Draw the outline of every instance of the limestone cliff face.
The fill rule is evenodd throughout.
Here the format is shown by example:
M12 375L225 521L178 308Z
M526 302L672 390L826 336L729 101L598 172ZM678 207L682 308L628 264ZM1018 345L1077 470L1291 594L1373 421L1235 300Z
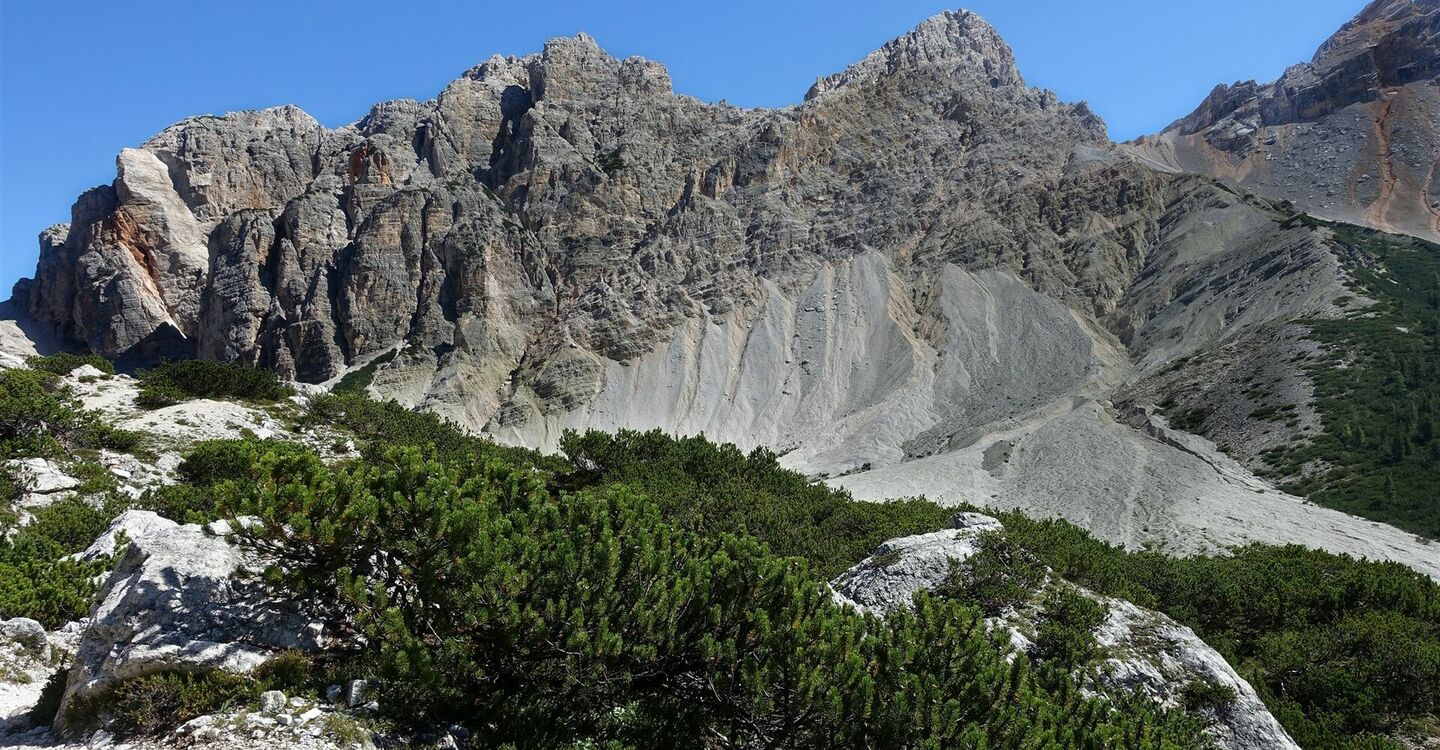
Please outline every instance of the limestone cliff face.
M1138 154L1168 168L1218 176L1275 199L1288 199L1304 209L1323 216L1435 240L1440 238L1440 108L1440 3L1435 0L1374 0L1319 48L1312 61L1293 66L1277 81L1265 84L1249 81L1217 86L1195 111L1159 133L1132 144Z
M47 231L28 303L34 316L57 323L68 338L109 356L191 355L270 366L301 380L322 381L389 349L404 348L403 364L461 379L486 404L470 406L472 421L529 419L513 397L559 364L577 376L651 352L686 320L733 316L743 325L762 316L772 293L792 299L832 265L878 252L906 290L928 288L945 263L1006 269L1048 295L1102 316L1112 310L1147 253L1145 237L1171 182L1117 158L1094 114L1025 85L1003 40L976 15L960 12L938 15L840 74L818 81L803 105L776 111L736 109L675 95L663 66L643 59L615 60L586 36L551 41L538 56L491 59L454 81L431 102L384 102L358 123L330 131L293 107L185 120L119 157L116 183L81 196L70 225ZM430 388L419 381L406 386L412 399L427 398Z

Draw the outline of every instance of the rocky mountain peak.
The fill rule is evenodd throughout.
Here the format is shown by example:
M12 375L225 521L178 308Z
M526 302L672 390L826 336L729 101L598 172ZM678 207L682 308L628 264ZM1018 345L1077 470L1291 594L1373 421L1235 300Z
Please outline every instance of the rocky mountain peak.
M1170 125L1166 130L1178 130L1183 134L1197 133L1230 116L1245 117L1248 104L1259 124L1270 125L1313 120L1350 104L1379 98L1382 89L1435 78L1440 74L1440 0L1375 0L1318 47L1311 61L1289 67L1278 81L1262 86L1253 81L1218 86L1194 112Z
M619 60L604 50L592 36L583 32L571 37L549 39L540 55L524 58L530 73L530 86L536 102L561 98L580 99L602 94L618 85L628 93L662 97L673 93L672 82L663 64L636 56Z
M645 352L687 317L753 308L774 282L791 294L828 260L925 242L926 265L953 250L956 239L924 239L960 205L988 225L969 242L1010 245L1029 230L1003 227L1023 216L1044 225L1048 244L1063 242L1064 212L999 210L998 202L1017 191L1042 191L1060 178L1076 145L1108 147L1102 122L1086 109L1024 86L1008 45L976 14L960 11L936 15L822 85L846 93L787 110L743 110L677 97L663 65L641 58L616 59L587 34L551 40L535 55L491 58L452 82L431 101L382 101L357 123L329 130L295 107L190 118L160 133L127 158L115 185L79 201L70 232L49 234L25 301L36 318L56 323L66 338L109 356L197 356L259 364L308 381L325 381L405 340L422 341L429 369L457 367L474 355L488 362L482 391L498 393L471 421L536 422L536 416L497 415L496 403L512 401L508 360L534 346L542 363L560 342L602 357L626 361ZM513 293L494 298L485 282L503 271ZM1120 288L1086 282L1082 293L1112 298ZM862 202L870 209L864 221L831 207ZM1067 267L1045 283L1060 292L1074 284ZM583 390L594 390L595 363L582 361ZM73 304L78 290L111 289Z
M842 72L818 79L807 94L807 101L830 91L882 78L909 75L924 68L937 68L948 74L980 79L992 88L1004 86L1023 86L1024 82L1016 67L1012 51L994 28L977 14L964 10L942 12L924 21L911 31L891 41Z
M1130 476L1063 488L1050 480L1152 453L1136 425L1117 422L1104 402L1129 373L1225 346L1268 348L1271 326L1322 312L1341 285L1320 229L1284 223L1282 210L1206 179L1151 168L1162 158L1126 159L1091 111L1024 84L1009 48L979 16L961 11L938 15L819 85L806 104L774 110L720 106L673 94L663 66L640 58L616 59L586 35L552 41L534 55L490 58L426 101L384 101L353 125L327 129L294 107L191 118L122 155L115 181L78 197L70 224L43 235L35 280L17 288L17 303L69 345L138 366L189 356L259 366L311 384L365 376L373 394L439 413L506 442L551 449L565 429L660 428L783 451L791 467L914 494L955 491L945 456L970 449L976 477L955 500L982 501L993 486L1036 506L1062 496L1078 517L1112 506ZM1194 138L1253 149L1267 137L1295 151L1243 165L1275 186L1341 194L1379 201L1386 221L1427 216L1412 182L1427 181L1433 117L1421 129L1406 107L1358 113L1343 132L1371 138L1370 117L1385 118L1383 147L1408 158L1355 157L1348 175L1331 145L1344 140L1300 129L1255 135L1262 102L1318 103L1329 87L1258 86L1216 106L1241 114ZM1192 450L1170 447L1163 461L1186 472L1179 482L1135 478L1157 509L1203 497L1214 507L1262 507ZM1196 548L1295 534L1293 525L1200 534L1191 517L1159 527ZM1005 470L1009 447L980 438L1021 415L1039 456ZM1353 552L1352 534L1333 524L1305 536ZM1084 469L1046 446L1089 440ZM1114 539L1151 539L1127 520L1114 522ZM934 459L927 484L907 483L916 461ZM1440 87L1412 83L1416 114Z
M1440 19L1440 0L1374 0L1319 47L1310 64L1318 68L1331 66L1357 54L1363 54L1370 50L1378 50L1376 62L1382 70L1394 67L1389 64L1399 61L1387 59L1387 48L1400 44L1413 50L1429 50L1432 56L1440 47L1440 35L1436 34Z
M1217 86L1194 111L1155 136L1141 139L1134 145L1148 160L1182 171L1201 172L1237 182L1259 194L1288 200L1318 215L1431 239L1440 239L1440 182L1433 155L1440 152L1440 138L1433 126L1440 98L1440 0L1374 0L1321 45L1310 61L1293 65L1276 81L1262 84L1253 81Z

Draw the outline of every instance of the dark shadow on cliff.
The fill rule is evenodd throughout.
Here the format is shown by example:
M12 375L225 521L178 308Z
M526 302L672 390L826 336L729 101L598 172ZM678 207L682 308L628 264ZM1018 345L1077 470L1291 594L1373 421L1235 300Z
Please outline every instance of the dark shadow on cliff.
M163 360L186 360L196 358L194 343L171 324L165 323L158 327L143 339L124 351L112 358L118 372L133 374L135 370L154 366Z

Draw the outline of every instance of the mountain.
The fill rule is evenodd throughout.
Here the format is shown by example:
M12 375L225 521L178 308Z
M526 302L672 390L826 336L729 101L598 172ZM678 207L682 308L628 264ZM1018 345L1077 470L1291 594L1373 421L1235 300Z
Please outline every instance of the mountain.
M118 156L115 181L82 194L68 223L44 231L38 268L0 313L0 737L15 747L523 747L1110 746L1247 749L1431 747L1440 725L1440 504L1440 253L1415 206L1426 189L1404 165L1434 159L1435 3L1375 2L1280 83L1220 89L1199 111L1156 137L1114 145L1093 112L1026 85L1000 35L973 13L943 13L812 88L793 108L741 109L676 95L659 63L610 57L587 35L550 41L538 55L485 61L430 100L382 102L354 124L328 129L294 107L190 118ZM1355 186L1341 210L1306 201L1311 185ZM1383 195L1354 173L1382 168Z
M1404 524L1404 530L1308 503L1287 491L1345 462L1322 455L1285 474L1271 461L1331 430L1309 364L1330 361L1308 332L1311 320L1345 321L1354 310L1359 252L1347 231L1295 213L1282 197L1159 164L1151 147L1113 145L1093 112L1026 85L1001 37L974 13L944 12L811 89L799 106L747 110L676 95L662 65L638 58L615 60L586 35L550 41L538 55L486 60L427 101L381 102L357 123L330 130L294 107L190 118L118 156L116 181L81 195L67 224L45 230L35 279L16 286L16 301L73 346L133 366L187 356L265 367L296 381L357 388L447 417L506 443L553 450L565 429L657 428L777 451L784 465L874 499L914 494L1064 517L1115 543L1193 554L1255 541L1290 542L1407 563L1434 576L1440 567L1424 539L1433 520L1411 497L1423 487L1429 438L1406 438L1395 459L1419 467L1373 503L1331 505ZM1372 5L1320 59L1341 59L1379 27L1408 29L1435 16ZM1404 47L1415 61L1385 70L1427 71L1423 50ZM1414 406L1416 436L1423 430L1432 402ZM1394 481L1389 464L1363 479ZM1405 95L1426 107L1434 87ZM1362 428L1362 444L1391 438Z
M1216 176L1268 197L1288 199L1313 214L1440 242L1440 132L1435 124L1440 105L1440 3L1435 0L1374 0L1319 48L1311 61L1290 67L1279 80L1264 84L1249 81L1217 86L1196 110L1156 135L1138 139L1134 151L1166 168Z

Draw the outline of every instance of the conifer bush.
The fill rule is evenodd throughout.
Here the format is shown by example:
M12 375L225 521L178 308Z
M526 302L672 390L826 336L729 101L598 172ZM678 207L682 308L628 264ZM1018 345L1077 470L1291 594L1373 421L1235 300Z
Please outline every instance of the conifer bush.
M1347 284L1367 300L1363 308L1343 317L1306 321L1321 354L1301 365L1314 387L1313 409L1321 416L1321 429L1293 443L1276 446L1263 453L1271 477L1284 482L1281 488L1320 504L1398 526L1428 538L1440 540L1440 507L1434 490L1440 480L1440 245L1300 215L1293 221L1327 228L1334 241L1344 248L1340 256L1351 279Z
M79 449L96 449L131 450L140 442L139 433L116 429L83 410L73 395L55 375L45 372L20 368L0 369L0 459L32 457L60 457Z
M1047 593L1037 618L1033 657L1072 669L1085 667L1103 656L1103 652L1093 633L1105 620L1108 610L1105 605L1067 586L1056 586Z
M1176 558L1149 551L1131 552L1101 541L1065 521L1032 519L1018 513L997 513L1009 545L1023 550L1056 574L1086 588L1164 612L1192 629L1245 675L1273 713L1303 747L1337 750L1401 747L1388 738L1413 721L1426 721L1440 709L1440 584L1401 564L1366 561L1293 545L1251 545L1224 556Z
M976 538L976 551L962 562L955 563L940 590L941 595L977 606L986 616L995 617L1027 601L1039 588L1045 577L1045 572L1037 557L1002 531L986 531Z
M495 445L434 416L350 395L315 398L307 419L354 434L364 459L327 465L307 449L269 440L220 441L197 445L178 471L183 483L140 500L178 521L253 516L260 524L237 530L237 540L275 556L274 592L316 600L336 631L363 635L366 648L343 659L348 674L378 679L382 705L399 726L466 723L484 745L545 748L562 745L673 746L1057 747L1182 748L1207 746L1198 720L1132 697L1082 698L1073 671L1098 658L1092 634L1104 607L1045 582L1050 571L1087 588L1162 610L1190 626L1240 668L1288 730L1307 748L1389 748L1387 736L1437 711L1437 585L1403 566L1364 562L1293 547L1250 547L1229 557L1178 559L1108 546L1069 524L1000 512L1005 532L984 535L969 568L939 593L882 619L835 607L822 583L886 539L940 528L953 511L927 502L864 503L781 468L775 455L651 433L566 435L563 459ZM86 613L98 570L60 559L96 529L103 512L66 508L0 549L0 616L28 615L54 626ZM1022 603L1042 609L1031 655L1015 655L987 634L982 617ZM1191 711L1214 708L1195 685Z
M48 628L57 628L67 622L88 616L96 585L95 578L110 570L110 558L87 562L69 559L68 555L85 549L103 532L117 511L114 506L99 507L73 497L33 510L33 521L22 527L5 529L0 542L0 619L26 617L39 621Z
M218 362L199 360L164 361L152 369L138 371L137 375L142 383L137 403L147 408L162 408L190 398L235 399L264 403L278 401L291 395L293 391L268 370Z
M213 487L227 514L260 519L236 531L237 539L279 560L270 575L278 590L320 595L331 617L365 635L372 672L380 679L381 702L398 722L419 725L454 722L468 725L482 745L553 747L592 741L648 746L1057 747L1191 748L1209 746L1194 719L1138 704L1123 711L1040 675L987 630L978 609L922 595L914 608L876 619L836 605L804 559L777 556L750 536L720 531L698 534L667 522L657 503L623 484L567 489L551 485L548 475L495 456L443 461L432 451L393 447L376 458L331 469L308 455L276 452L260 457L246 482L222 482Z
M58 628L68 622L88 616L95 587L94 578L107 572L111 566L108 559L87 563L51 556L53 549L11 543L0 545L0 619L25 617L36 620L49 629Z
M622 430L615 434L566 432L559 447L577 468L568 480L575 485L616 484L637 488L655 501L669 522L701 533L744 531L764 541L775 554L804 557L820 579L828 580L868 555L879 544L892 538L933 531L942 528L952 513L928 501L915 499L875 503L855 501L847 492L812 481L779 465L777 454L761 447L746 453L731 444L716 445L701 437L673 438L658 430L643 432Z
M1222 713L1228 710L1237 698L1237 694L1233 687L1208 680L1192 680L1183 687L1181 693L1181 701L1188 711Z
M113 363L106 359L95 355L83 355L68 353L59 353L45 356L32 356L26 360L26 364L29 368L62 376L67 375L75 369L82 366L89 365L108 375L115 375L115 369Z
M498 444L491 440L468 433L453 422L434 413L410 410L392 401L378 401L354 393L330 393L308 401L307 419L312 423L342 429L354 435L367 455L377 455L390 447L407 446L432 450L442 458L459 460L475 457L495 456L548 473L568 472L572 467L562 459L528 449Z

